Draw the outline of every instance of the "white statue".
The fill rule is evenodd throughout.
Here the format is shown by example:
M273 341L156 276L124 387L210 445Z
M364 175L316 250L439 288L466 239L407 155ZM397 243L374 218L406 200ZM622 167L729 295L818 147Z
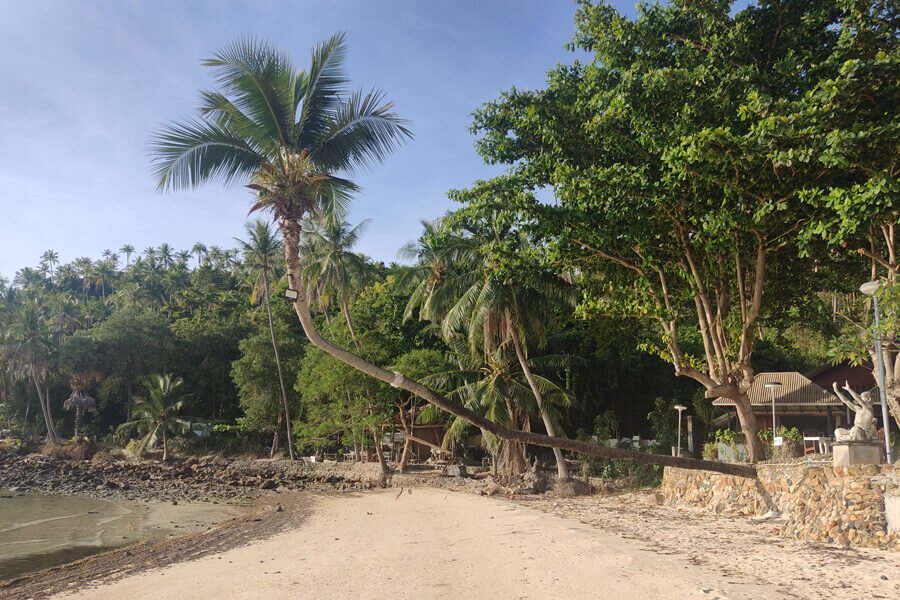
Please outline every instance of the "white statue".
M839 428L835 430L835 441L841 442L854 441L872 441L877 435L870 392L865 392L860 395L850 388L849 384L845 381L844 389L852 396L853 401L839 391L836 381L833 385L834 392L843 403L855 411L854 426L849 429Z

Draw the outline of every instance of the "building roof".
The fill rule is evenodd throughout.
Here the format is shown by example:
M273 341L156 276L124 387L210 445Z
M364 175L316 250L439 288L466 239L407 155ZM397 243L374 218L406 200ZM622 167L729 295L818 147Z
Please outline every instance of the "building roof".
M811 381L803 375L797 372L772 372L768 373L759 373L755 377L748 393L752 406L771 406L771 392L765 387L765 383L776 382L781 383L781 387L776 390L776 406L842 406L841 402L834 394ZM712 402L716 406L733 406L734 402L727 398L718 398Z

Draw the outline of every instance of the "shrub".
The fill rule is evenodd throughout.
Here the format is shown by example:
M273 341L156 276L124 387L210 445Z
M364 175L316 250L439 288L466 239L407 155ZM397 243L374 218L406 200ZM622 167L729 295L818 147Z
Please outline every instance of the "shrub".
M72 444L58 445L49 443L44 445L41 450L41 454L48 457L64 460L90 460L98 451L98 446L92 442L81 442Z

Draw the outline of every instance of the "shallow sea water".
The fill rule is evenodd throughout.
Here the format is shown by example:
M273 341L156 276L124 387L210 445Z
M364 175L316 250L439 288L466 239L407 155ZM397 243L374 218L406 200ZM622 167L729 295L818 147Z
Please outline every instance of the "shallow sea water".
M70 561L99 552L124 545L140 539L144 533L141 527L142 516L137 507L109 500L59 496L21 495L0 492L0 580Z

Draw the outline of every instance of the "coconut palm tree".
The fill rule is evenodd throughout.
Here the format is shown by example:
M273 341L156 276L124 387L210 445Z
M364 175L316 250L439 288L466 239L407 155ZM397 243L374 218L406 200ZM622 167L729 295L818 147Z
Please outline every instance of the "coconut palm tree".
M323 223L305 230L303 236L301 271L303 275L303 282L308 292L311 302L327 312L330 301L336 302L345 318L352 341L359 351L359 345L349 312L350 299L361 286L367 265L361 255L353 253L352 249L356 244L368 225L368 218L352 228L347 221L340 219L325 219Z
M251 209L271 211L282 232L289 287L303 292L300 252L301 221L320 215L328 208L344 209L356 185L335 173L349 173L380 162L411 135L404 120L396 115L380 91L348 93L342 66L347 51L341 33L315 48L307 71L297 71L288 57L264 42L249 39L230 44L203 63L215 70L218 89L201 93L199 118L163 125L151 139L152 166L159 191L189 189L211 182L247 181L258 197ZM423 384L376 365L326 339L317 331L305 292L299 294L292 304L309 342L361 372L413 394L500 437L555 448L566 448L604 457L689 467L685 459L655 456L505 428L460 405ZM741 469L721 468L735 474Z
M555 274L546 273L530 274L526 277L516 278L515 274L498 277L492 271L490 265L480 255L477 249L492 243L502 243L508 248L518 248L525 252L531 250L528 239L522 234L512 231L498 223L494 213L489 213L470 225L472 235L452 245L457 248L466 246L470 249L462 254L466 260L457 261L453 275L430 287L430 295L454 296L456 300L440 319L442 336L448 340L460 332L467 332L470 353L483 352L486 357L494 354L495 349L511 345L535 399L548 435L555 438L559 428L544 400L538 378L531 370L527 356L529 345L540 351L547 343L547 316L553 314L552 302L575 303L575 289ZM554 448L559 481L568 480L568 470L561 449ZM421 305L430 307L447 304L427 297L413 297L418 299ZM450 293L443 292L442 287L450 288Z
M196 242L193 247L191 251L197 255L197 267L200 268L202 260L207 251L207 247L201 242Z
M280 385L283 404L284 418L290 459L295 460L289 405L275 331L270 301L270 279L273 268L277 263L281 251L281 246L275 233L265 221L260 219L250 223L245 223L245 229L247 236L247 241L235 238L244 256L245 262L249 268L256 271L256 277L253 287L252 301L255 302L261 294L266 309L270 334Z
M182 265L186 267L190 258L190 251L184 250L176 252L175 257L176 263Z
M207 253L207 260L210 265L217 268L221 268L223 260L223 251L220 247L216 245L211 245Z
M90 283L88 279L92 273L93 264L90 258L86 257L80 257L75 262L76 265L80 272L82 283L82 294L84 303L87 303L87 295Z
M174 251L172 247L167 243L163 243L158 247L157 252L157 256L162 264L163 268L168 269L171 265L173 261L173 255Z
M3 337L0 341L0 354L7 366L8 373L16 380L30 379L36 390L44 419L48 437L51 443L58 443L59 439L56 429L49 400L49 372L51 360L53 334L44 305L37 298L27 297L20 303L16 303L11 306L12 310L8 317Z
M131 256L135 253L135 249L133 245L129 244L124 244L120 249L121 253L125 254L126 258L126 267L130 266L131 262Z
M134 399L133 420L124 423L118 428L118 432L127 433L136 428L143 436L138 446L139 453L161 440L163 447L163 461L168 460L168 443L170 434L184 434L191 425L188 421L177 416L187 396L176 397L179 388L183 382L181 378L173 378L170 374L151 376L143 382L146 392L146 397Z
M59 263L59 259L57 251L52 250L47 250L42 254L41 258L42 262L46 263L49 268L50 277L52 278L54 273L54 267Z
M74 439L79 440L83 418L85 412L96 412L96 400L84 391L88 385L88 377L84 374L76 374L70 380L71 395L64 401L63 408L69 411L75 411L74 430Z
M478 259L475 255L477 248L472 239L467 239L448 231L443 224L443 220L429 221L421 219L422 233L417 240L406 244L397 252L400 258L414 261L413 265L401 269L397 280L399 287L409 292L410 297L404 312L404 320L411 319L417 310L420 319L438 323L456 301L461 281L457 278L466 263Z
M455 398L474 411L493 421L512 428L530 430L530 416L542 413L529 380L508 347L494 347L489 354L470 354L463 334L457 334L447 342L451 350L450 362L456 361L460 368L428 376L425 381L447 391L449 396ZM524 473L527 467L524 444L487 435L482 437L486 448L494 458L495 468L503 481L507 481ZM559 410L572 402L569 394L550 380L533 374L531 378L541 391L546 410L555 416ZM464 419L453 418L445 434L445 443L464 440L470 426ZM566 357L546 356L541 358L541 365L558 365L566 362ZM434 411L427 408L421 416L427 421L435 417Z
M110 284L115 272L110 263L104 260L105 261L98 261L94 268L94 275L97 279L96 280L95 285L100 286L102 298L105 302L107 285Z

